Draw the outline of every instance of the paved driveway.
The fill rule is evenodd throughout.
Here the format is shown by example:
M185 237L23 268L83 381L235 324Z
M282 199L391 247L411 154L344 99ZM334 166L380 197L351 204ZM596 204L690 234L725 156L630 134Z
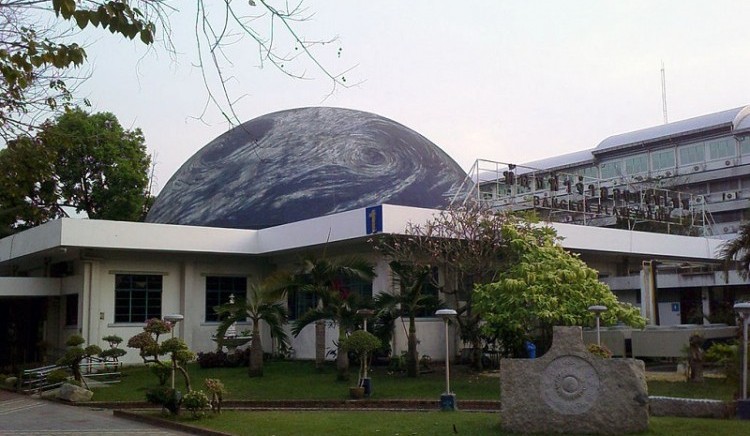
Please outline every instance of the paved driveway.
M151 435L155 436L182 435L186 434L112 416L111 410L76 407L38 399L0 390L0 435L35 435L102 435L106 436L115 435Z

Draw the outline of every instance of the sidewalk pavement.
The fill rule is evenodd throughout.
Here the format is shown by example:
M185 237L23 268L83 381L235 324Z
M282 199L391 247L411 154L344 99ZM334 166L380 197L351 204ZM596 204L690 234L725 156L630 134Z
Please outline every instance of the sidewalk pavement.
M186 435L187 433L164 429L159 427L113 416L112 410L97 408L77 407L55 402L42 400L28 396L0 390L0 434L16 436L25 435L96 435L111 436L134 435L162 436L175 435Z

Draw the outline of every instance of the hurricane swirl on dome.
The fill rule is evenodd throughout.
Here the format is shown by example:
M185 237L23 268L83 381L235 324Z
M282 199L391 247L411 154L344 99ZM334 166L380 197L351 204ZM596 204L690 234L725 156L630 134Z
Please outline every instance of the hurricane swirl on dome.
M452 159L434 144L416 132L392 120L370 113L347 109L315 107L295 109L264 115L238 126L215 139L190 158L167 183L147 216L146 222L240 228L263 228L384 203L429 208L445 207L451 199L446 195L459 186L466 174Z

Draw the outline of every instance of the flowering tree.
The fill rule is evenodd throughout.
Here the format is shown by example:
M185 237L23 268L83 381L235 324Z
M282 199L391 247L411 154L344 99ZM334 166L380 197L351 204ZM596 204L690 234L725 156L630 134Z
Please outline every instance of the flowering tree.
M159 360L159 356L169 354L171 362L171 368L180 372L184 379L186 388L188 392L191 390L190 380L188 372L186 368L186 364L195 359L195 354L190 350L185 342L179 338L171 338L159 343L159 339L160 335L171 332L174 326L171 322L154 318L147 321L144 332L130 338L128 342L128 347L139 349L140 356L145 363L153 363L160 381L163 386L170 372L169 370L170 366L165 364Z

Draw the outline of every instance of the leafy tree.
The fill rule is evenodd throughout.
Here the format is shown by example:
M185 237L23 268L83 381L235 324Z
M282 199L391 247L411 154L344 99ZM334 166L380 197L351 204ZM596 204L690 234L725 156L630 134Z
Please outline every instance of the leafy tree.
M423 312L432 313L440 305L436 297L423 294L425 286L429 284L432 276L432 270L430 266L402 262L393 260L389 264L392 270L399 278L400 285L398 292L378 294L375 299L375 305L378 309L378 317L389 319L396 317L408 317L409 323L407 349L407 376L416 378L419 374L419 360L417 344L416 317Z
M505 213L499 213L486 208L471 205L466 207L451 208L441 211L422 224L409 224L402 236L383 236L373 239L376 248L387 256L403 263L407 262L428 267L439 267L444 274L446 286L441 289L449 305L457 309L461 340L472 344L472 366L478 370L482 369L481 354L484 340L479 313L473 308L473 294L474 284L491 283L505 266L514 261L503 237L502 228L509 223L534 222L533 217L521 217ZM527 225L527 232L544 232L544 229Z
M158 357L169 354L172 369L180 372L184 379L187 391L191 390L190 378L186 368L187 363L195 359L195 355L181 338L170 338L160 343L159 339L162 334L170 333L174 327L170 322L155 318L147 321L143 332L130 338L127 343L128 347L138 349L143 362L147 364L151 363L163 386L166 382L166 378L170 373L169 366L165 365Z
M286 288L292 292L301 292L316 296L317 306L300 315L293 325L292 332L296 337L305 326L315 322L316 335L315 339L316 353L316 366L321 367L325 357L325 321L328 320L338 325L339 331L339 340L336 361L339 379L348 379L348 355L340 349L340 340L344 338L349 330L353 328L357 319L356 310L361 307L358 295L341 285L342 281L350 279L371 280L375 276L373 267L369 262L357 257L351 257L334 260L324 258L318 258L310 255L301 259L291 277L291 281Z
M527 232L525 226L503 225L503 236L517 261L501 272L495 282L476 286L474 293L475 307L485 322L483 328L486 334L500 336L506 353L520 355L524 340L529 339L539 330L542 335L543 346L549 346L553 325L580 325L591 320L594 315L587 309L592 305L604 305L609 309L600 315L603 324L613 324L619 321L635 327L642 327L646 324L638 309L628 304L620 303L607 286L598 280L597 273L576 256L564 250L557 242L553 230L543 233Z
M76 41L79 29L94 28L150 46L156 41L162 41L166 52L173 53L177 50L172 44L170 19L180 3L164 0L7 0L0 3L0 123L0 136L7 141L20 134L28 134L38 126L37 119L48 118L44 114L72 104L74 85L83 75L73 71L85 65L87 55L84 47ZM207 93L207 104L218 108L229 121L237 121L231 105L238 99L230 93L224 68L232 62L224 48L247 39L259 50L260 63L269 63L291 77L305 77L306 64L311 64L336 86L347 86L344 73L331 73L315 56L315 48L331 41L307 40L296 32L296 25L310 16L300 3L287 4L277 7L265 0L242 2L227 1L209 8L204 0L196 0L192 6L195 10L196 63L201 69Z
M283 348L289 348L289 341L284 327L288 317L285 305L279 301L285 294L285 289L276 289L263 284L251 284L248 290L248 300L240 299L233 303L227 303L216 308L216 312L222 319L218 336L222 338L228 327L234 323L250 318L253 324L249 361L249 377L263 376L263 354L262 337L260 331L260 322L264 321L270 329L271 337L279 340Z
M101 348L96 345L90 345L84 348L85 339L79 335L73 335L67 339L66 344L67 348L65 354L57 362L58 365L68 366L72 373L75 381L87 387L86 383L82 376L80 368L80 363L86 358L100 354L102 352Z
M720 249L719 256L724 262L725 277L733 261L738 261L736 268L738 272L743 279L747 279L750 274L750 223L746 223L741 226L737 237L730 241L725 242Z
M144 137L139 129L131 131L123 129L114 115L110 113L88 114L78 108L65 113L52 122L45 123L35 137L21 137L9 143L7 148L0 151L0 204L4 210L16 212L0 215L6 233L34 226L55 218L66 216L62 206L72 206L78 212L85 212L89 218L134 221L143 218L148 199L148 173L151 162L146 150Z

